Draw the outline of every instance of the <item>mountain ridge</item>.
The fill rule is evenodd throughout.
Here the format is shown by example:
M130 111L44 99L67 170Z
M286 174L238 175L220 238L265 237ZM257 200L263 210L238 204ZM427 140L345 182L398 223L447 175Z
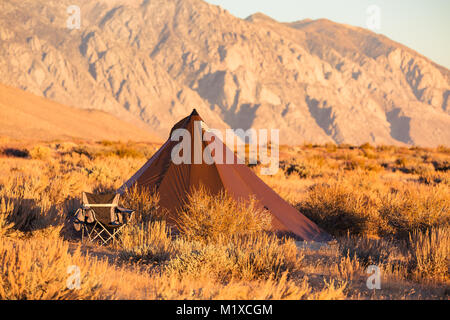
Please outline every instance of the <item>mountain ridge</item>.
M109 112L121 118L148 126L165 139L172 124L196 108L211 128L280 128L280 143L296 144L307 142L323 143L330 142L339 143L410 144L427 146L446 145L450 140L450 109L447 104L450 88L450 71L414 51L383 36L361 28L338 24L327 20L281 23L262 14L255 14L245 19L236 18L222 8L197 0L98 1L80 1L83 28L75 30L64 29L68 0L44 2L27 0L21 3L5 0L0 6L0 38L5 45L0 48L0 75L9 84L63 103L83 108L95 108ZM20 23L9 23L12 16Z

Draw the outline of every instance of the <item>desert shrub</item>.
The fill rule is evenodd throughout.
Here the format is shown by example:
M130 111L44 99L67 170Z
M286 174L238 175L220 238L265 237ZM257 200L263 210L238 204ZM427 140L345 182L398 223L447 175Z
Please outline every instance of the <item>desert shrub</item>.
M0 238L4 236L9 234L12 230L14 225L11 221L10 217L13 212L13 204L9 201L5 199L0 199Z
M40 207L36 203L33 199L25 199L21 198L15 199L8 199L4 198L0 203L1 205L7 213L4 215L7 219L8 225L12 225L14 229L25 232L28 232L46 228L50 226L59 224L61 221L61 217L55 208L45 211Z
M368 171L379 172L383 171L385 169L380 164L372 162L368 162L367 164L366 162L364 169Z
M135 210L135 217L136 223L145 223L151 221L159 220L163 220L167 217L167 213L160 209L159 202L160 198L158 193L150 190L146 188L139 188L135 185L125 191L121 197L121 201L125 207Z
M395 155L397 151L397 147L392 145L377 145L376 147L376 151L380 158L389 158Z
M352 147L348 150L341 150L340 152L333 156L334 159L339 160L338 165L340 169L351 171L365 171L363 170L372 171L379 171L383 170L381 167L374 159L377 159L377 155L370 149L361 149Z
M381 197L381 204L379 209L381 217L387 222L391 230L398 238L407 239L409 234L417 229L424 231L425 230L432 227L449 225L450 221L450 204L448 194L448 189L444 186L429 187L419 186L414 186L397 190L395 189Z
M120 158L145 158L145 155L141 152L140 151L129 147L123 146L119 146L112 151L112 154Z
M102 140L97 143L103 146L111 146L115 145L120 144L120 142L107 140Z
M438 152L446 154L450 154L450 148L446 146L442 145L439 145L436 149Z
M55 149L61 154L67 153L72 151L73 149L77 147L77 144L73 142L58 142L53 145L54 149Z
M25 158L29 158L30 156L30 154L28 150L26 149L8 148L4 148L1 153L8 157Z
M402 156L397 158L393 164L393 169L395 170L393 171L398 170L405 173L412 174L422 174L426 172L433 171L434 171L434 169L432 165L425 163L423 163L423 160L418 157L414 157Z
M365 266L372 264L377 264L377 265L389 263L395 263L405 259L402 252L401 244L396 244L392 241L387 239L372 239L364 236L360 237L348 235L339 239L339 249L342 255L346 257L356 257Z
M398 166L405 167L410 163L407 158L401 157L403 158L398 158L395 160L395 164Z
M100 266L96 262L82 256L78 249L73 255L69 253L68 244L59 240L53 241L33 239L25 241L18 241L4 240L0 241L0 281L0 299L26 300L47 299L92 299L101 298L102 278L96 270ZM80 270L80 285L79 290L69 288L68 283L68 268L73 265L78 266ZM112 297L106 294L102 298Z
M354 235L363 235L394 236L400 239L407 239L409 233L416 229L424 230L431 227L450 224L450 218L448 190L447 185L443 184L432 186L416 184L395 183L389 187L374 174L370 175L361 171L356 175L348 175L331 180L326 183L316 184L309 188L302 202L297 205L298 209L332 234L338 236L346 235L348 231Z
M284 172L286 176L291 176L289 175L295 174L302 178L314 178L322 176L322 170L321 165L319 165L314 161L298 161L294 159L288 162L281 162L280 167Z
M377 208L377 203L375 199L362 190L358 190L345 184L340 181L336 181L324 184L317 184L311 187L308 191L305 200L296 206L298 209L330 233L337 236L344 235L348 232L352 234L377 234L382 223L379 218Z
M302 258L298 253L298 249L293 239L278 239L273 235L261 234L259 235L253 235L242 238L236 238L228 250L229 250L232 260L235 261L235 273L239 277L244 279L267 278L271 276L278 278L286 271L290 271L297 270L300 266Z
M341 143L338 145L338 149L350 149L351 145L346 143Z
M345 161L344 164L343 168L346 170L356 170L364 168L366 162L364 159L355 157L351 159Z
M345 284L336 284L332 281L325 283L323 288L316 290L312 288L306 278L300 281L289 280L286 272L278 280L273 278L250 281L243 281L239 279L232 279L231 281L223 283L215 281L211 281L211 277L207 276L199 277L191 277L187 275L183 278L175 277L167 274L159 275L160 274L152 275L151 286L147 290L146 299L197 299L204 300L206 299L231 300L308 300L317 299L326 300L343 299L347 296L344 294Z
M94 159L94 156L92 151L88 150L88 148L84 146L74 146L70 151L71 154L75 154L79 156L85 156L87 159L92 160Z
M121 236L121 250L120 254L121 258L127 260L131 259L137 261L142 261L147 263L152 262L162 262L169 259L175 252L174 248L172 244L172 240L169 229L164 221L155 221L141 224L136 224L132 223L127 225L124 229Z
M62 218L56 206L51 203L52 199L50 191L52 184L48 184L48 177L31 177L19 175L9 181L8 185L4 185L3 189L0 190L0 202L8 206L9 210L8 218L9 222L13 223L15 229L22 231L31 231L48 227L48 226L58 224L62 222Z
M367 142L365 143L361 145L360 144L360 149L365 150L376 150L374 149L376 148L369 143Z
M310 156L307 156L306 158L306 162L318 169L322 168L327 165L327 162L326 157L323 156L323 154L314 154Z
M410 169L410 173L411 172L415 174L421 175L434 173L435 172L434 168L431 164L427 164L421 163Z
M443 228L434 228L428 229L424 232L417 230L410 234L409 240L409 244L411 255L411 267L417 276L421 277L442 279L449 275L450 262L449 258L450 248L450 229L448 226Z
M50 225L43 228L38 229L34 230L30 233L26 234L26 238L35 239L57 240L61 240L63 229L69 227L66 225L61 225L63 224L59 225ZM66 230L63 231L67 232Z
M446 172L434 171L426 171L428 172L421 173L419 177L419 182L429 185L433 185L444 184L448 186L450 186L450 173Z
M98 144L103 147L98 148L95 152L96 157L117 157L122 159L125 158L132 158L139 159L147 157L149 155L148 151L149 151L147 146L140 146L133 143L129 143L106 141L102 141Z
M51 156L52 152L50 148L45 146L34 146L30 151L30 155L32 159L44 160L48 160Z
M347 282L343 281L328 280L330 281L324 281L325 285L323 289L311 294L311 297L308 299L319 300L342 300L346 298L345 290L347 286Z
M178 251L174 257L168 261L165 267L165 271L169 274L180 278L185 276L196 277L207 276L223 282L230 278L231 274L233 271L233 263L226 249L226 245L222 244L205 244L201 242L191 241L185 241L181 239L175 244Z
M90 160L99 159L99 160L107 158L132 159L141 159L146 158L152 155L155 151L155 146L146 144L126 143L120 142L102 141L97 144L91 145L81 145L76 147L72 149L71 153L76 153L88 157Z
M308 142L305 141L302 145L302 148L305 149L313 149L314 147L314 145L312 143Z
M374 150L375 149L368 148L370 149L364 148L362 149L364 157L366 157L368 159L378 159L379 156L378 155Z
M132 266L120 267L109 265L106 261L94 259L82 255L78 249L71 254L67 243L60 241L33 240L31 241L0 241L0 269L5 272L0 273L0 299L156 299L245 299L249 300L314 299L344 299L343 286L326 283L324 287L316 289L311 287L306 279L299 281L289 280L287 272L276 279L272 278L244 281L240 279L232 279L226 282L216 282L212 276L191 276L187 274L182 277L175 277L171 274L157 270L150 272L142 272L139 267ZM78 266L80 270L80 290L68 289L69 278L74 274L69 272L69 266Z
M339 261L335 265L335 271L338 276L345 281L352 281L355 276L364 272L364 265L356 255L351 256L350 253L346 253L345 255L341 257Z
M382 166L377 163L373 161L368 161L363 158L356 157L343 162L343 169L346 170L356 170L369 171L380 172L384 170Z
M228 281L232 278L249 280L274 277L279 278L283 272L295 270L299 268L302 258L299 254L294 241L290 239L278 239L275 235L261 234L255 234L250 236L238 237L233 237L227 241L222 241L206 244L202 242L194 241L188 242L184 240L178 241L176 245L178 253L174 258L169 261L166 267L166 271L179 276L192 275L209 275L214 277L220 281Z
M450 170L450 161L447 159L437 159L432 162L432 163L436 171L441 171L446 172Z
M44 195L39 197L40 198L45 202L52 206L61 204L69 197L78 196L84 188L85 176L78 172L56 172L53 174L46 174L51 178L51 182L45 185L45 191Z
M336 152L336 151L338 147L336 144L332 143L327 143L324 145L324 149L325 148L327 152L332 153L332 152Z
M251 198L247 201L237 201L225 192L221 192L216 195L211 195L203 186L196 190L190 194L183 209L179 210L178 214L177 223L180 230L187 239L208 242L240 235L257 233L271 228L271 218L268 212L259 208L256 200Z

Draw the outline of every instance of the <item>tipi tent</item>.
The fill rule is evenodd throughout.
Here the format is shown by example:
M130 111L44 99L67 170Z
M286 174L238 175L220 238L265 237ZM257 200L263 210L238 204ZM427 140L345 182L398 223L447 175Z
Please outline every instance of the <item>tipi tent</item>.
M177 210L185 203L189 191L202 185L210 192L214 194L226 190L235 200L247 199L251 196L255 197L259 205L269 211L272 217L272 224L274 231L294 235L299 239L319 241L329 240L329 236L315 224L290 205L268 186L249 168L244 164L230 163L225 161L221 164L217 161L207 165L206 161L176 164L172 161L172 151L180 142L171 140L172 133L177 129L186 129L190 134L192 146L196 136L202 137L205 130L204 126L199 127L197 121L203 121L195 110L190 115L177 123L172 129L168 140L141 169L140 169L118 190L119 194L135 185L159 192L160 198L160 207L166 209L172 214L176 215ZM232 151L224 145L224 157ZM202 151L209 143L201 141Z

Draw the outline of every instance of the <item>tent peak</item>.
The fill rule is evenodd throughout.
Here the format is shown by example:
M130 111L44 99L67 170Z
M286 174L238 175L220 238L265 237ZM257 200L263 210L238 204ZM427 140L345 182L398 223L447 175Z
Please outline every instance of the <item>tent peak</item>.
M199 115L196 109L194 108L191 114L191 116L199 116Z

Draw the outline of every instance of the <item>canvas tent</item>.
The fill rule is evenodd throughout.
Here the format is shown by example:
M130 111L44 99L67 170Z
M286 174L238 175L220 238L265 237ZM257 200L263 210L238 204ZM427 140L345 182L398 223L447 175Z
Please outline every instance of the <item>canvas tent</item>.
M192 146L196 135L201 137L205 130L206 126L198 127L198 121L203 121L195 109L190 115L177 123L172 129L169 138L165 143L144 166L135 173L117 192L122 193L136 184L149 190L156 190L160 196L160 207L168 210L171 215L176 215L177 210L184 204L190 191L202 185L211 193L215 194L225 189L235 200L247 199L251 196L255 197L259 205L270 212L274 231L294 235L299 239L319 241L329 240L329 236L314 223L290 205L268 186L249 168L244 164L228 164L230 162L208 164L204 162L195 164L193 158L190 164L186 163L176 164L172 161L172 150L181 142L171 140L172 133L177 129L185 129L190 133ZM233 152L223 144L223 157ZM201 142L202 150L207 146L209 142ZM231 157L236 157L233 153Z

